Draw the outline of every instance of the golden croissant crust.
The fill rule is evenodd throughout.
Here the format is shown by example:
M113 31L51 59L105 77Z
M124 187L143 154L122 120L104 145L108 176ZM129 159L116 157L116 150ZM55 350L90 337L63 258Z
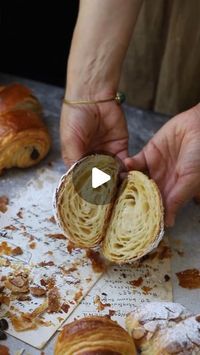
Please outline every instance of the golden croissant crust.
M73 322L65 326L58 337L55 348L55 355L136 355L136 352L133 340L125 330L115 322L105 317L91 316Z
M5 87L0 87L0 173L5 169L13 167L18 167L23 168L31 166L37 163L46 156L49 150L51 142L47 129L41 119L41 106L37 99L32 94L30 90L21 84L12 84Z
M91 171L91 166L94 166L95 157L101 157L101 161L105 163L105 166L109 166L110 172L106 171L108 174L114 171L112 178L114 181L112 194L113 198L111 202L107 204L97 205L85 201L77 192L74 185L72 176L73 170L77 165L73 167L63 176L59 185L56 191L55 202L57 220L64 233L76 246L88 248L93 247L102 242L102 250L105 257L111 261L120 264L132 262L140 258L157 246L163 235L163 207L160 193L155 183L141 172L135 171L129 172L118 191L117 184L117 177L119 169L114 158L106 155L96 155L88 156L77 163L81 167L80 172L80 187L88 183L86 180Z

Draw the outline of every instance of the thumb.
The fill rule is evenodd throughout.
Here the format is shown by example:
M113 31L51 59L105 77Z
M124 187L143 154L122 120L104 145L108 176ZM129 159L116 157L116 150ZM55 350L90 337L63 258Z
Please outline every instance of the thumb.
M145 156L143 150L136 155L132 157L126 158L124 161L125 167L126 165L127 170L136 170L143 171L147 170L147 166Z

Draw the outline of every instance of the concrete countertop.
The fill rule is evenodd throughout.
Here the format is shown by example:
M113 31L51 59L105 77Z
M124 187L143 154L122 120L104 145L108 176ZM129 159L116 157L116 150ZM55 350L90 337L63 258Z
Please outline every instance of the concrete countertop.
M200 207L191 202L181 211L177 219L175 227L165 232L169 235L171 247L173 252L172 259L172 276L174 300L188 307L191 311L200 312L200 290L190 290L179 287L176 272L184 270L188 268L200 268ZM44 110L44 120L49 128L53 141L53 146L51 151L45 160L39 164L39 167L48 166L48 163L53 161L58 171L62 174L66 169L60 156L59 135L59 119L61 103L64 94L64 90L54 86L19 78L4 74L0 74L0 84L7 84L13 82L20 82L30 87L42 103ZM149 139L168 119L168 117L128 106L124 104L124 109L128 125L130 138L129 149L130 156L139 151ZM5 194L11 198L25 183L36 175L36 168L31 168L26 170L12 169L0 177L0 195ZM8 335L8 340L0 343L8 346L12 355L19 349L25 349L23 354L36 355L41 354L41 352ZM55 336L44 349L44 354L49 355L53 354L53 349ZM176 251L177 245L184 251L184 256L180 256Z

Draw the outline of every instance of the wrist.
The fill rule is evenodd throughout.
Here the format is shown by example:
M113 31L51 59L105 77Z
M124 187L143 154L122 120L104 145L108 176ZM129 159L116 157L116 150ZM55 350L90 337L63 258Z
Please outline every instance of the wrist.
M66 87L65 98L78 99L84 98L87 99L92 99L96 100L101 99L115 95L117 91L118 87L119 77L119 73L113 71L109 74L106 70L104 71L97 63L97 69L86 64L86 62L84 66L76 65L73 62L73 66L68 66Z

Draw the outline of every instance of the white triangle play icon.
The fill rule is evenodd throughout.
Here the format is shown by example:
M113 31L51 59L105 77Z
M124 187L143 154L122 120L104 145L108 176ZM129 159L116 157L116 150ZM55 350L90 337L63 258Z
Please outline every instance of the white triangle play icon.
M93 168L92 169L92 188L96 188L102 185L107 182L111 179L111 176L107 174L101 170L95 167Z

